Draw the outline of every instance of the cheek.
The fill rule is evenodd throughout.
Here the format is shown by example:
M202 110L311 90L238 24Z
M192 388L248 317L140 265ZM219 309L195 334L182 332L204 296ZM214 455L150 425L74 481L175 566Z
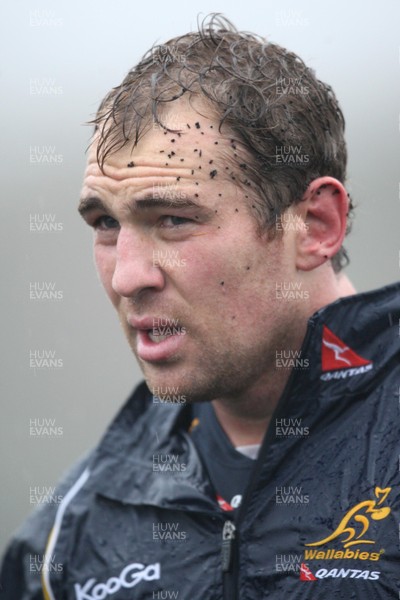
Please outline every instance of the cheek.
M94 259L98 276L107 294L114 305L116 305L118 300L118 296L114 291L112 287L112 281L114 273L116 261L115 260L115 249L111 247L100 246L95 244L94 249Z
M225 237L224 243L212 244L204 244L192 253L187 268L192 273L190 290L191 300L201 306L209 315L210 319L221 319L221 313L229 320L240 319L246 326L261 318L272 317L274 312L279 308L276 304L276 282L286 278L283 270L281 245L276 242L265 243L251 237L251 232L239 238L235 229L235 235Z
M200 304L206 311L218 314L222 311L235 311L247 306L250 299L259 295L265 284L264 270L266 266L262 265L262 276L260 272L260 266L253 253L248 252L244 244L226 243L217 245L206 244L197 247L195 251L185 254L186 268L179 272L175 271L173 277L176 284L184 283L184 294L195 304Z

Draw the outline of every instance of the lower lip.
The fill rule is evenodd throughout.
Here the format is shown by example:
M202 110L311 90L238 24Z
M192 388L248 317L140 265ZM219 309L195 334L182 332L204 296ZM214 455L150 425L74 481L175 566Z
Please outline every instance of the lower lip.
M172 357L182 346L184 335L173 335L169 336L164 340L158 343L151 340L148 335L148 332L143 330L137 330L137 354L139 358L145 361L154 362L163 361Z

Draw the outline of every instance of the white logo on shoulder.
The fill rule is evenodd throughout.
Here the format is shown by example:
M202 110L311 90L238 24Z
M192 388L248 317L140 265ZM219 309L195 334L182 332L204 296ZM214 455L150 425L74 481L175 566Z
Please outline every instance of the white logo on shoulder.
M334 352L336 361L342 361L349 365L351 365L350 361L341 356L341 354L345 353L350 348L347 346L340 346L336 344L328 342L328 341L323 339L323 344Z
M134 587L142 581L151 581L160 579L160 563L156 563L146 566L140 563L132 563L123 568L119 576L111 577L104 583L97 583L95 578L90 579L82 586L76 583L74 586L76 600L103 600L109 596L114 594L121 589L129 589Z

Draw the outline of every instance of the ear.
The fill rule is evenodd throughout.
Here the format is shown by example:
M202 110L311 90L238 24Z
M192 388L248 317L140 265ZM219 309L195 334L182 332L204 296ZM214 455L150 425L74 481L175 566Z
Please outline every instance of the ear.
M340 250L345 235L349 203L348 195L343 185L336 179L328 176L324 176L314 180L310 183L300 203L296 206L306 226L298 233L296 243L296 269L307 271L313 270L333 257Z

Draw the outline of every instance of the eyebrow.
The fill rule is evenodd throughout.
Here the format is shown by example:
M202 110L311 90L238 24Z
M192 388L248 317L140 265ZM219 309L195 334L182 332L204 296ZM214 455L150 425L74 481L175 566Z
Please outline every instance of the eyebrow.
M81 215L83 217L88 213L95 210L105 210L105 206L103 202L99 198L93 197L84 198L80 199L79 205L78 207L78 211Z
M167 208L171 209L180 208L202 208L199 204L188 198L170 198L172 199L148 197L148 198L139 199L132 203L131 212L146 210L152 208ZM84 217L88 213L95 210L108 211L106 204L99 198L95 197L81 198L78 208L79 213Z

